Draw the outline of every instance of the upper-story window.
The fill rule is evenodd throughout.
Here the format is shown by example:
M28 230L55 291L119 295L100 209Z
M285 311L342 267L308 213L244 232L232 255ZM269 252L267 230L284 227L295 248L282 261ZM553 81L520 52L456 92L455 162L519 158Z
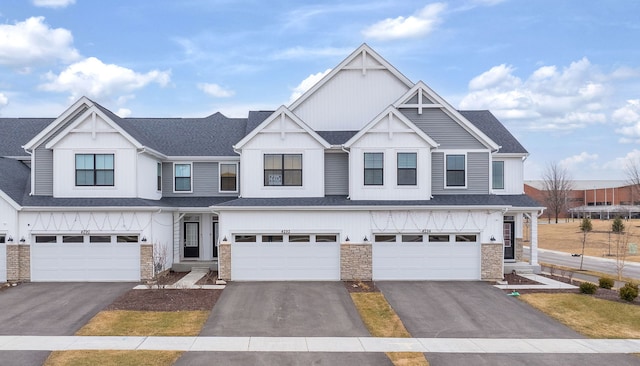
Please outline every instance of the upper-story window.
M383 185L384 167L384 153L364 153L364 185Z
M466 187L466 177L465 170L466 166L465 159L465 155L453 154L449 155L446 155L446 187Z
M302 154L264 154L264 186L302 186Z
M174 166L174 191L179 192L190 192L192 189L192 165L187 163L188 164L178 164L177 162Z
M157 191L162 191L162 163L158 162L157 165Z
M417 153L397 153L397 185L417 185Z
M237 192L237 164L233 164L219 164L219 171L220 179L219 186L221 192Z
M492 164L492 188L495 189L504 189L504 161L493 161Z
M114 186L114 154L75 154L75 172L76 186Z

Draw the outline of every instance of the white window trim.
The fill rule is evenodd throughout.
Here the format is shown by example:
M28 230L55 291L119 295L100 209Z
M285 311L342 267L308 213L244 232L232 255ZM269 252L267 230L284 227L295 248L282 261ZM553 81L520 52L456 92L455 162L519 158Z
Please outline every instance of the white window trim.
M181 194L182 193L193 193L193 184L194 176L193 163L191 162L173 162L172 169L172 179L173 193ZM175 185L175 181L176 176L175 167L177 165L190 165L190 190L188 191L182 191L184 190L177 191Z
M218 165L218 192L221 193L238 193L239 181L239 163L237 162L219 162ZM221 187L221 165L235 165L236 173L236 177L235 190L231 191L232 190L222 190Z
M394 151L395 155L395 184L396 188L401 189L416 189L420 188L420 155L419 151L414 149L408 150L401 150L399 149ZM416 184L412 185L398 185L398 153L416 153Z
M506 187L505 170L505 165L506 165L504 160L491 160L489 176L490 182L490 186L493 192L494 191L501 191L499 192L505 191ZM502 170L503 168L502 175L502 179L503 187L501 188L494 188L493 175L493 163L495 163L496 162L502 162Z
M387 160L389 153L387 150L373 149L363 149L360 157L362 164L362 169L360 173L362 178L362 189L368 190L372 189L375 190L384 189L386 185L388 180L386 175L388 174L387 167ZM383 166L382 168L383 174L382 178L383 180L381 185L367 185L365 182L365 155L370 153L379 153L383 154ZM397 168L397 161L396 163L396 170ZM397 176L396 178L396 184L397 182Z
M273 151L262 150L261 153L261 190L304 190L306 181L305 176L305 169L306 165L305 156L305 151L303 150L294 149L285 151L281 150ZM302 184L298 186L298 185L264 185L265 158L264 160L265 155L301 155L302 161L302 169L301 174Z
M118 190L116 177L117 177L116 169L117 155L115 150L86 149L81 149L79 150L71 150L73 155L73 186L72 190L77 190L81 191L86 190ZM80 186L76 185L76 181L75 177L76 173L76 163L75 159L77 154L85 155L89 154L98 155L110 155L110 154L114 156L114 184L110 186L95 185L93 186ZM54 172L56 168L54 165ZM54 163L55 165L55 157L54 159Z
M449 189L453 190L468 189L468 158L467 151L458 151L460 152L453 151L449 151L444 153L443 164L443 189ZM464 172L465 182L465 186L448 186L447 177L447 155L463 155L465 160Z

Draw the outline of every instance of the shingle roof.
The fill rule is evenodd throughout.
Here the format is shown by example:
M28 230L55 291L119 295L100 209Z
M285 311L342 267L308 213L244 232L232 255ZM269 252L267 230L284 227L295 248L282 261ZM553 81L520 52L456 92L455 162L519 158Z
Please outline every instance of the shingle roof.
M30 169L26 165L19 161L14 159L0 157L0 190L7 194L11 199L20 205L24 196L29 194L29 192L27 187L30 182Z
M436 195L430 200L413 200L409 201L391 200L351 200L344 196L309 197L297 198L239 198L222 203L217 206L222 207L316 207L339 206L466 206L464 207L484 206L527 207L525 208L541 207L538 203L526 195L469 195Z
M347 142L353 136L359 132L357 131L316 131L322 138L332 145L341 145Z
M28 142L40 132L55 119L53 118L0 118L0 136L2 136L2 143L0 143L0 157L8 157L29 156L21 147Z
M249 111L245 133L245 135L249 134L252 131L266 119L275 112L273 111Z
M490 111L486 110L482 110L462 111L458 111L486 135L501 147L498 153L510 153L527 154L527 151L520 143Z

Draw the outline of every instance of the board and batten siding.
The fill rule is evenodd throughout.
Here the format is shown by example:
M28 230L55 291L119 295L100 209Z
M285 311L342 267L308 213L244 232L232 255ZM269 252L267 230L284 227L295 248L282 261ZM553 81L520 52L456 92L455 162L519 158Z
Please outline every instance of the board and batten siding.
M35 171L34 172L34 195L53 196L53 150L44 148L44 145L34 150ZM75 161L70 163L75 164Z
M348 154L344 153L325 153L325 195L349 195L349 161Z
M163 197L176 197L193 196L197 197L210 196L237 196L239 193L223 193L219 192L218 162L192 162L192 192L174 192L174 174L172 162L164 162L162 165L162 193ZM187 162L175 162L178 163L189 163ZM237 177L238 181L239 184L239 177Z
M432 152L432 194L489 194L489 152L469 152L466 154L467 158L467 166L466 179L467 187L464 189L457 188L447 189L444 188L445 181L444 156L444 152Z
M422 114L418 114L417 109L401 109L402 113L418 127L439 144L439 149L482 149L486 148L485 146L443 111L439 109L423 109Z

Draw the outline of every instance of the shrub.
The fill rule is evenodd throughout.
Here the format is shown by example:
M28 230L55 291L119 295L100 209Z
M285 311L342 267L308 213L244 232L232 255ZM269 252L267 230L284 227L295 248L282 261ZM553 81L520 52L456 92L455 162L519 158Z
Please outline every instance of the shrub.
M638 286L637 284L631 283L627 283L620 289L619 294L621 299L629 302L633 302L638 296L639 291Z
M589 282L584 282L580 284L580 292L584 294L593 294L596 292L597 288L598 287L594 284Z
M600 279L599 277L599 287L602 288L607 289L611 289L614 285L614 280L610 278L605 277L601 277Z

